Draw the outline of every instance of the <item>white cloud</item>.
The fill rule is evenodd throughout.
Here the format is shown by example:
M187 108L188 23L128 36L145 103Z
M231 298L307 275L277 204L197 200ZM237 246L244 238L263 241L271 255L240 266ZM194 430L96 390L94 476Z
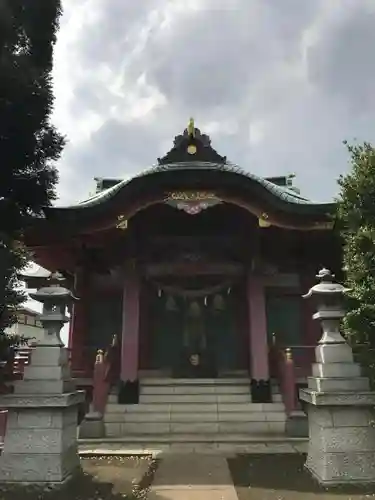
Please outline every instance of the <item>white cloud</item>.
M56 50L54 71L56 98L55 123L70 139L60 163L61 179L59 190L63 203L84 198L91 189L93 177L103 175L115 177L133 175L152 164L172 143L173 137L182 131L192 114L201 130L210 134L215 149L245 169L264 176L295 172L302 192L313 198L330 199L337 190L336 179L347 167L346 152L341 143L345 139L373 140L373 131L375 71L373 59L375 9L373 0L317 0L310 2L295 0L146 0L126 3L122 0L80 0L64 0L65 11Z

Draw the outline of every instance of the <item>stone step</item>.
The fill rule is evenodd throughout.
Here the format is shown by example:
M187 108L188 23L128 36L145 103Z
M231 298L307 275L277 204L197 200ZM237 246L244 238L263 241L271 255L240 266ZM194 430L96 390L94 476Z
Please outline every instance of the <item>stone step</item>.
M245 377L239 377L211 378L213 379L205 378L170 378L166 377L160 378L141 378L141 386L172 386L185 385L189 386L198 385L207 385L205 386L213 385L217 386L222 385L246 385L250 388L250 382L249 378Z
M140 434L153 436L161 434L172 435L183 435L187 434L196 435L205 434L207 441L212 440L214 435L221 434L245 433L248 434L270 434L274 433L279 434L285 432L285 421L269 422L260 421L262 422L194 422L187 423L182 422L147 422L139 423L127 422L123 423L113 422L105 422L105 432L107 437L114 437L135 434Z
M140 404L165 403L171 404L172 403L231 403L235 404L242 403L251 403L251 394L172 394L144 394L140 393ZM118 400L117 394L110 394L108 397L108 404L116 404ZM272 397L273 403L282 403L282 398L281 394L273 394Z
M168 412L200 413L209 412L285 412L285 408L284 404L279 402L269 403L240 403L236 404L218 403L203 403L199 404L195 403L154 403L131 405L120 405L116 403L108 403L106 409L106 413L140 413L149 412L153 413Z
M159 412L119 413L106 413L104 417L104 422L123 423L164 422L186 423L193 422L238 422L267 421L271 422L276 421L286 421L286 416L285 412L262 412L256 411L254 412L215 412L195 413L173 412Z
M231 403L235 404L242 403L251 403L251 398L250 394L177 394L141 394L139 400L139 404L143 404L164 403L168 404L179 403ZM111 394L108 399L108 403L117 403L117 396Z
M165 395L156 394L152 395L141 395L139 400L140 404L145 403L145 404L156 403L220 403L231 403L235 404L244 403L251 403L251 398L250 394L188 394L184 395L174 394Z
M89 447L91 449L95 448L120 449L122 444L136 443L138 444L143 443L151 448L152 444L168 443L172 442L189 443L210 443L213 437L215 442L230 443L276 443L305 443L309 440L304 437L291 437L276 433L270 434L256 434L252 435L245 433L234 432L236 433L218 434L212 434L208 436L201 434L159 434L150 440L150 436L139 433L120 437L96 438L78 439L79 448L82 450Z
M174 403L231 403L235 404L242 403L251 403L251 394L235 394L231 393L227 394L175 394L172 393L168 394L160 394L156 393L152 394L148 394L140 393L140 404L165 403L169 404ZM110 394L108 398L108 404L116 404L118 400L117 394ZM273 394L272 397L273 403L282 403L282 398L281 394Z
M144 385L142 384L140 388L140 396L151 395L187 395L214 394L223 395L227 394L240 395L250 395L250 389L249 385L230 385L226 384L218 385L163 385Z

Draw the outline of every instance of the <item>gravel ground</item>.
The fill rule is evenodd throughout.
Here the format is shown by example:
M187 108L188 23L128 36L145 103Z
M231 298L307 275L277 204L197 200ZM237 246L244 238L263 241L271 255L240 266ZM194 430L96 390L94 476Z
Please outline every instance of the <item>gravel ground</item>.
M82 473L61 488L44 492L40 488L28 487L8 487L0 486L0 500L122 500L126 499L131 500L146 498L148 489L151 483L156 466L156 462L150 457L93 457L81 459Z
M239 500L362 500L375 498L375 486L371 488L335 488L327 489L320 487L317 483L304 468L305 455L297 454L263 455L244 455L228 460L230 470Z

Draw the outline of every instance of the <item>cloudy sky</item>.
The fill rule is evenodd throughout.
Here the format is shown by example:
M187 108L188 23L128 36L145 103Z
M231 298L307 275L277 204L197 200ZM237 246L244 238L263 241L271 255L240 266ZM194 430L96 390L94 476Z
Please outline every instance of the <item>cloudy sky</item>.
M184 129L191 115L200 129L211 135L214 148L243 168L262 176L297 173L296 182L306 196L319 201L328 201L337 193L336 178L348 168L346 151L342 144L343 139L375 142L375 0L63 0L64 12L55 53L54 77L56 102L53 120L69 141L59 165L61 175L59 203L67 204L85 198L94 188L94 176L128 177L151 165L171 147L173 137Z
M297 173L297 183L307 197L327 202L336 192L336 178L348 168L346 151L342 144L343 139L374 140L375 94L375 1L369 0L63 0L64 10L55 56L54 76L56 101L54 122L69 140L59 166L61 174L59 203L64 204L83 199L94 189L94 176L126 177L152 165L158 157L170 148L174 136L185 128L190 116L195 118L197 126L210 135L215 149L243 168L263 176L290 173Z

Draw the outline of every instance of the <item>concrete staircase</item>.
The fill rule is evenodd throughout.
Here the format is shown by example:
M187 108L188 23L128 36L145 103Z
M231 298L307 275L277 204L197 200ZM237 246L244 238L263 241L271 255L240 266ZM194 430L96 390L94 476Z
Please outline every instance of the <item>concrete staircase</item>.
M276 386L274 389L273 402L266 404L251 403L249 378L191 379L150 378L141 380L140 401L139 405L119 405L115 394L110 395L104 420L107 438L120 438L135 443L145 442L157 443L192 442L201 443L242 442L262 436L279 436L285 432L285 409Z

